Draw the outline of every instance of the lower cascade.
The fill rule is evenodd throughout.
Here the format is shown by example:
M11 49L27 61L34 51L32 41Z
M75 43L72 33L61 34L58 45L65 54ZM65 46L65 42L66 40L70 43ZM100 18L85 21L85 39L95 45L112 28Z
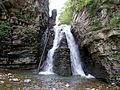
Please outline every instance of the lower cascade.
M39 72L39 74L54 74L53 71L53 56L55 51L59 46L60 41L62 38L62 33L60 27L56 26L54 28L55 36L53 44L53 46L48 52L46 61L44 63L43 67L43 71Z
M39 72L39 74L43 74L46 75L50 74L54 74L53 69L53 60L54 62L53 56L56 49L59 48L60 43L63 37L63 34L64 32L67 40L68 47L70 50L70 58L71 62L72 74L75 75L80 75L85 77L86 76L82 68L81 64L80 55L79 51L78 46L76 43L74 38L70 30L70 26L64 25L60 25L62 26L56 26L54 27L55 37L54 39L53 46L48 52L47 57L44 63L43 62L43 67L42 71Z
M73 75L78 75L85 76L84 71L82 70L80 57L79 54L80 56L78 46L75 41L73 36L70 30L70 26L66 26L62 29L66 32L65 33L67 40L68 46L70 50L70 55L71 61L72 71Z

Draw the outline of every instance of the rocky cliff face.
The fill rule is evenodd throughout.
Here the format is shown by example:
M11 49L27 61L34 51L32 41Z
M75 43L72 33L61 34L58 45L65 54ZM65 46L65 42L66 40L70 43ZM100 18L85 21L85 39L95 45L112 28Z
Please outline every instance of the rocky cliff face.
M95 6L92 10L91 6L88 5L88 7L84 8L80 11L78 13L78 11L74 13L72 25L72 31L79 45L81 54L81 57L84 64L84 66L83 68L87 75L89 73L91 74L97 78L108 82L113 82L119 85L120 85L120 32L120 9L119 11L120 5L120 1L118 0L103 0L102 2L98 3L97 2Z
M48 0L0 0L0 67L3 67L7 65L7 67L20 67L18 66L22 64L22 66L27 65L34 65L37 63L42 51L41 52L40 45L42 36L48 26L49 10Z

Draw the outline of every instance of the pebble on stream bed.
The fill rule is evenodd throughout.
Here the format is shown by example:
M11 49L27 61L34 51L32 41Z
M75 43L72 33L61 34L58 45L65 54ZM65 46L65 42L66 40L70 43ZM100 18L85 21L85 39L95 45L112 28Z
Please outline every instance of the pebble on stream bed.
M5 82L4 81L0 81L0 84L4 84Z
M25 79L24 82L26 83L30 83L32 81L29 79Z

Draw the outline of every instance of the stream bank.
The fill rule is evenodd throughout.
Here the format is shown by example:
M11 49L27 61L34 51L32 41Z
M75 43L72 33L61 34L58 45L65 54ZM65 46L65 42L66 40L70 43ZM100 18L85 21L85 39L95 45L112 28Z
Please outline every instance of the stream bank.
M114 85L114 82L112 85L104 83L95 79L88 79L82 78L79 76L64 77L51 75L48 76L44 75L37 75L35 70L27 71L29 70L22 70L22 72L17 70L9 70L5 69L7 70L0 70L0 90L118 90L120 89L119 87Z

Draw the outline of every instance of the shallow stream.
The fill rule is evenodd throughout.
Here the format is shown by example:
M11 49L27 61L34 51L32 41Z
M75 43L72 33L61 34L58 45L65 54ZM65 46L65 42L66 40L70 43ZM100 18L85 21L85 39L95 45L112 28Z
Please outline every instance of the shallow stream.
M0 90L120 90L120 88L116 86L107 84L103 82L99 81L95 79L92 79L82 78L79 76L64 77L53 75L38 75L35 70L29 71L31 70L0 70Z

